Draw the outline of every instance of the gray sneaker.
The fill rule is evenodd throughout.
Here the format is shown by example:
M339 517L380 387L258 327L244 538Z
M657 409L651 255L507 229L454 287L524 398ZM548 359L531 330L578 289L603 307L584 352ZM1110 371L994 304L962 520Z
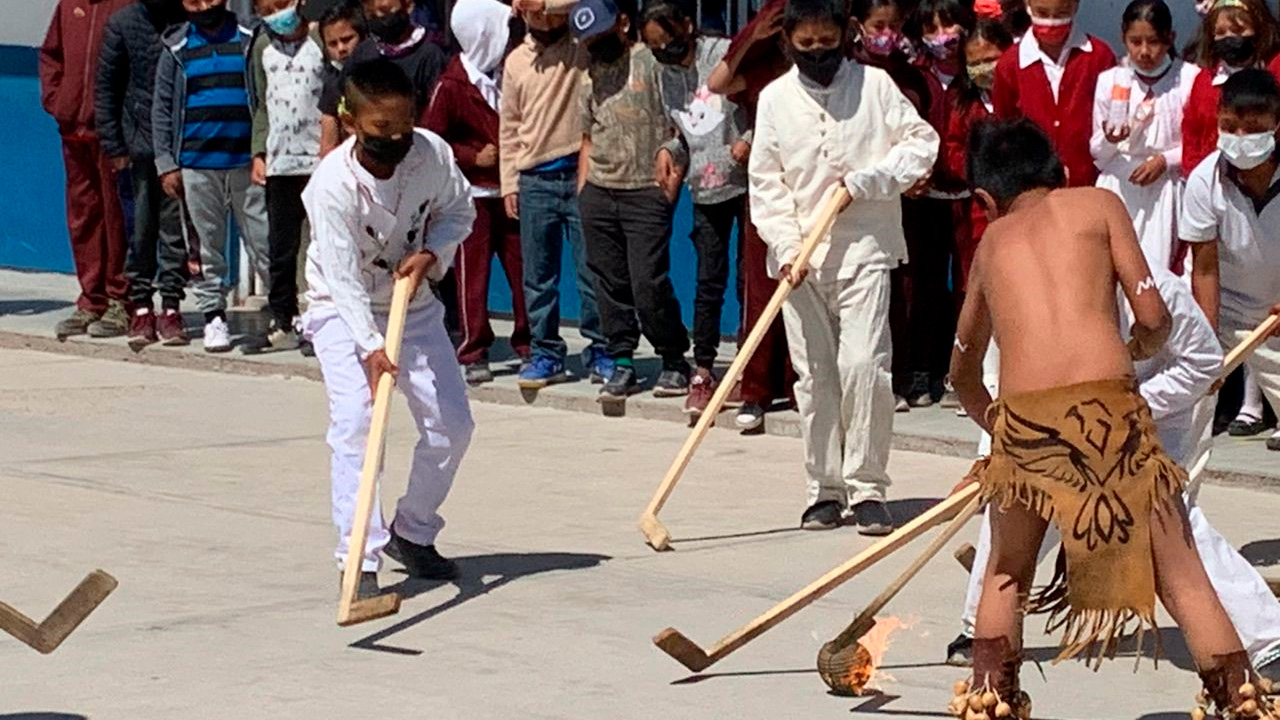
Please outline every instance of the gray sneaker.
M127 312L123 304L117 301L110 301L107 311L95 321L89 324L87 328L87 334L94 338L109 338L123 336L128 332L130 320Z
M467 384L473 386L493 382L495 378L490 366L488 362L481 361L466 365L464 371L464 377Z
M90 325L99 319L100 315L78 307L70 316L57 323L55 333L59 340L64 340L68 337L86 334Z

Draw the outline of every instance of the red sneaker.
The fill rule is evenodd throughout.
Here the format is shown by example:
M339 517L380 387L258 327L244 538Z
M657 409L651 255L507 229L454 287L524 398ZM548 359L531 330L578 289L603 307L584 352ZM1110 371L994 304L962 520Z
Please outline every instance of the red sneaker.
M690 380L689 389L684 408L684 413L693 417L699 417L708 406L717 387L717 383L714 377L695 373Z
M186 334L183 319L181 313L174 309L164 309L156 322L159 337L164 346L183 346L188 345L190 341Z
M133 351L138 352L144 348L158 341L155 318L154 313L148 308L142 308L134 313L130 318L129 327L127 333L129 346Z

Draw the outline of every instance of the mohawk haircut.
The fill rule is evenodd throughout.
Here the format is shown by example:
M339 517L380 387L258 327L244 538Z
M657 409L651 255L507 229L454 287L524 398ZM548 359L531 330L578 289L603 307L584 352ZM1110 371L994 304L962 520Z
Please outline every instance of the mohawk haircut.
M349 72L343 84L343 97L348 111L354 114L365 104L371 100L393 97L407 98L412 102L415 98L415 90L412 82L402 68L390 59L380 57L356 64Z

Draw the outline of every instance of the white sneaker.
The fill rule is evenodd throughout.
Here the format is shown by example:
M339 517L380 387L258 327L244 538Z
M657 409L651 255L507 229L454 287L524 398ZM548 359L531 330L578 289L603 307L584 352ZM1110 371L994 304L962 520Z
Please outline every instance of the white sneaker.
M900 413L910 412L911 406L907 400L907 399L901 396L895 395L895 412Z
M765 411L763 407L757 404L751 403L746 403L739 410L735 418L735 422L738 428L744 430L756 430L764 424L764 419Z
M231 348L229 328L224 318L217 317L204 325L203 338L203 348L205 352L214 353L228 352Z

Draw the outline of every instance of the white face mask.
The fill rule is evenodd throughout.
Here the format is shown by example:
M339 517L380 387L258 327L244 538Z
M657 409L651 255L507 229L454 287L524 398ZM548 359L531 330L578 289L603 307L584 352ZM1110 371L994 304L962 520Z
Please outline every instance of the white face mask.
M1241 170L1250 170L1260 165L1270 158L1276 149L1275 130L1242 135L1228 134L1220 134L1218 142L1218 148L1230 164Z
M1164 74L1169 69L1173 62L1173 58L1166 54L1160 64L1155 68L1151 70L1143 70L1136 65L1131 63L1132 68L1134 72L1146 78L1157 78Z

